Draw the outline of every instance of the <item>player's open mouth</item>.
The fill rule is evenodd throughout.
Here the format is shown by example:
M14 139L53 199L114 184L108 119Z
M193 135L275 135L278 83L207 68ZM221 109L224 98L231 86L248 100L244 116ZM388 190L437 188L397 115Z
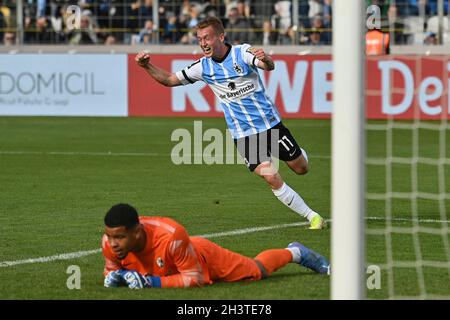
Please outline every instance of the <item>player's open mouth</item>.
M209 47L205 48L203 48L204 53L207 54L211 52L211 48Z

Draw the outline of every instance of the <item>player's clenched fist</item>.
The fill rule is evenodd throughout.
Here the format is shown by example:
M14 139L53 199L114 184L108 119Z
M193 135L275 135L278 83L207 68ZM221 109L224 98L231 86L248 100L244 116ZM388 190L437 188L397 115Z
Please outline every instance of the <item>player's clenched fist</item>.
M150 56L148 52L144 51L141 51L136 55L135 60L138 64L140 66L144 68L147 66L150 60Z
M262 50L264 49L255 49L254 48L253 53L256 57L259 60L264 62L266 57L266 53Z

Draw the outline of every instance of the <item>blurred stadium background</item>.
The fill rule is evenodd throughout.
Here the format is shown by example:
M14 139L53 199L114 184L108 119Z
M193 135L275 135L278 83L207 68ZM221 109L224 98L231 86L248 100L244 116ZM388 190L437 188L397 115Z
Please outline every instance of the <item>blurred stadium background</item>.
M35 0L2 0L0 4L0 126L0 284L0 299L326 299L330 297L330 281L290 265L265 282L215 285L202 289L132 292L126 290L108 291L102 287L102 258L98 251L102 230L102 218L107 209L116 202L130 202L144 214L169 216L183 223L193 235L208 235L220 245L250 256L265 248L282 247L294 240L302 241L326 255L330 256L330 230L312 232L291 212L275 200L268 189L242 165L173 165L170 155L176 141L170 141L175 129L186 128L194 135L193 120L202 120L203 129L218 128L225 133L225 122L212 94L203 84L171 89L159 86L135 65L134 56L140 49L150 50L154 64L175 72L200 57L193 29L198 21L209 15L221 17L226 28L228 42L260 45L275 58L276 72L261 73L269 95L275 102L290 129L310 154L312 170L306 177L297 177L282 165L281 174L319 212L330 220L332 80L333 0L255 1L155 1L83 0L79 1ZM367 122L366 169L366 265L378 266L381 271L380 287L367 289L366 296L371 299L408 298L450 298L450 241L447 212L450 207L449 112L449 53L450 31L447 0L362 0L366 6L377 5L380 9L382 30L390 36L390 54L367 57L365 94ZM68 290L66 268L71 265L79 265L82 272L82 290ZM81 7L80 29L68 30L66 21L70 4ZM17 286L19 277L28 286Z
M206 0L202 1L172 0L82 0L78 1L62 0L2 0L0 10L0 37L5 45L24 44L71 44L75 45L96 44L112 45L117 44L133 45L138 44L197 44L193 29L200 19L210 15L221 17L226 27L230 42L247 42L266 45L330 45L332 29L332 0L326 0L263 1L240 0ZM382 21L382 28L392 34L392 44L401 45L444 44L450 42L448 16L448 0L362 0L368 5L379 5ZM71 5L78 5L81 9L81 30L69 31L66 24L67 8Z

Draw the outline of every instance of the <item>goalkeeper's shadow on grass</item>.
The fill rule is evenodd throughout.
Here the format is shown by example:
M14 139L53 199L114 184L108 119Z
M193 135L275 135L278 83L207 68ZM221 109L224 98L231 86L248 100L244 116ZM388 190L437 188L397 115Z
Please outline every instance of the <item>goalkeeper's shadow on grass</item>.
M262 284L266 285L270 283L274 284L283 282L285 280L289 280L289 282L293 282L292 279L301 277L301 279L308 280L316 280L319 278L323 278L325 282L331 279L329 275L322 275L305 269L304 271L302 270L299 272L295 271L282 273L283 274L275 274L277 273L271 275L267 278L262 279L258 281L251 281L229 282L217 282L211 285L206 286L204 287L209 287L213 286L214 287L219 286L224 287L243 286L241 285L250 286L257 286Z
M272 283L274 284L283 282L284 280L288 280L291 282L292 279L301 277L301 279L308 280L312 279L317 280L318 278L322 278L326 281L331 279L328 275L322 275L305 269L298 272L294 271L290 272L286 272L281 274L273 274L266 278L256 281L247 280L236 282L216 282L212 284L206 285L200 287L182 288L166 288L162 290L180 290L184 291L189 290L201 290L210 288L212 289L220 287L222 289L227 287L232 288L237 286L241 287L250 286L255 286ZM114 290L129 290L128 286L122 286L120 287L114 288ZM153 290L161 291L161 289L154 288ZM103 287L103 282L98 285ZM105 288L106 290L110 290L109 288ZM151 288L147 288L146 290Z
M269 277L265 279L259 280L262 281L267 282L275 280L281 280L284 278L289 278L299 277L299 276L303 278L310 278L314 277L314 279L320 278L329 279L330 279L330 275L324 275L316 273L312 271L309 271L305 269L306 270L302 270L299 272L294 271L281 274L273 274Z

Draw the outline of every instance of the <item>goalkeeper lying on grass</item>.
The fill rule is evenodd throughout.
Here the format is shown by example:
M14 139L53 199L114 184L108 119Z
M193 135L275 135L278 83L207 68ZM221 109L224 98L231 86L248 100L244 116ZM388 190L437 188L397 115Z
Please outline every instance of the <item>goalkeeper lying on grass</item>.
M291 262L299 264L321 274L330 274L330 265L327 259L297 242L290 243L286 249L272 249L261 252L254 259L246 257L223 248L205 238L197 237L190 237L184 227L171 219L162 217L139 217L137 212L132 206L125 204L117 204L108 211L105 217L105 232L102 242L102 250L105 258L104 281L105 287L127 286L133 289L156 287L188 287L199 286L216 282L230 282L244 280L259 280L267 277L273 272Z

